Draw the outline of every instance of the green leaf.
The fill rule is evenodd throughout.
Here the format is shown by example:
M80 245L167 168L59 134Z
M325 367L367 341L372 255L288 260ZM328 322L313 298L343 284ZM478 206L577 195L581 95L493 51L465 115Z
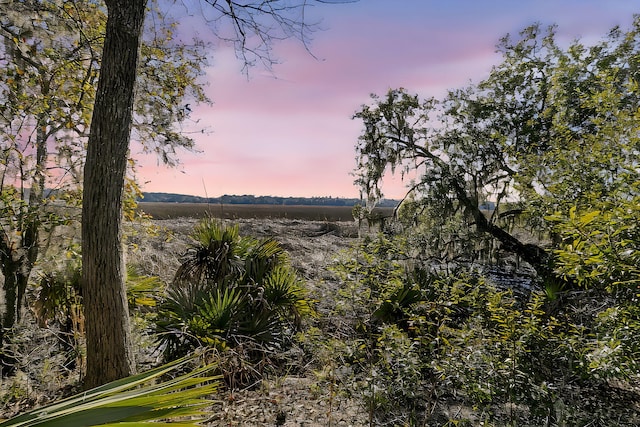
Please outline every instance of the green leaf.
M601 211L596 210L588 213L580 217L580 220L579 220L582 225L587 225L600 215Z

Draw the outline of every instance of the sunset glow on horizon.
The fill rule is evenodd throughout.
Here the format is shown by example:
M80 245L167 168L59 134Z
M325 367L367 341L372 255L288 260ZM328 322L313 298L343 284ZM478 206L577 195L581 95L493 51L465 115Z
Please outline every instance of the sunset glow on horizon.
M621 0L598 1L594 0L501 0L481 2L474 0L361 0L355 3L314 6L310 10L312 22L320 20L323 31L314 32L309 54L298 40L285 40L274 45L275 56L280 61L271 73L257 66L245 77L231 47L220 47L211 53L206 90L214 105L194 107L194 118L209 131L195 135L198 153L180 152L181 165L174 169L159 165L153 155L134 155L139 163L138 175L143 191L175 193L214 197L225 194L306 197L359 197L359 189L354 186L355 148L362 124L351 118L361 105L368 103L370 93L384 94L388 89L402 87L423 97L441 97L449 90L480 81L501 58L494 50L499 39L508 33L515 35L526 26L538 22L544 25L557 24L558 37L567 41L579 38L589 44L603 38L613 26L629 27L635 13L640 11L632 2ZM382 185L386 198L404 197L405 185L398 177Z

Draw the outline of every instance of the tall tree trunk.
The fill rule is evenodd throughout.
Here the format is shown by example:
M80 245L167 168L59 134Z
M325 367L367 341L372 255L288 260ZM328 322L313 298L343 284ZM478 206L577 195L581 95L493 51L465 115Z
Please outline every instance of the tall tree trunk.
M85 312L87 352L87 370L84 387L89 388L130 375L134 371L125 283L125 272L122 236L122 212L124 184L132 119L132 110L139 48L145 11L146 0L106 0L108 16L100 74L89 138L85 168L82 220L82 250L83 256L82 289Z
M4 258L2 261L2 273L4 277L3 289L4 293L5 305L2 315L2 332L0 335L0 345L3 341L4 333L13 327L18 316L20 305L17 301L18 273L21 263L10 258Z
M4 280L3 287L5 308L1 311L0 340L0 378L1 378L14 372L14 368L17 361L15 357L9 352L4 351L6 346L11 340L12 327L14 326L17 313L20 309L20 304L16 303L16 292L18 279L17 272L19 269L19 262L3 257L2 262L2 272L4 276Z

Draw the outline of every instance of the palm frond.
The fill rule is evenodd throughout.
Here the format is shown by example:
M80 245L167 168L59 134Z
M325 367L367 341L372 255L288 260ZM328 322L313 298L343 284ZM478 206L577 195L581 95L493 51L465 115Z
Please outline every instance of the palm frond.
M307 298L306 291L303 286L300 279L291 268L283 267L275 268L264 283L264 299L269 302L272 308L277 311L282 318L290 318L293 316L297 324L300 317L313 315L314 311L310 300Z
M193 362L198 356L189 356L143 373L112 382L52 404L33 410L1 423L1 427L25 427L34 426L61 427L72 426L77 427L103 425L155 426L165 424L152 421L181 420L170 425L195 425L204 418L203 408L213 403L205 397L217 392L219 377L207 376L216 366L207 365L171 379L154 383L153 381L172 372L179 372Z
M198 314L204 319L208 327L207 333L218 335L226 339L226 336L233 332L234 325L237 321L237 317L245 305L243 295L239 289L231 289L227 288L222 291L219 289L213 293L202 303Z
M158 337L158 344L163 350L168 360L183 356L201 345L201 340L193 327L199 319L198 313L201 305L210 295L210 290L206 283L188 283L183 286L173 287L168 290L166 298L161 302L155 322L155 331Z
M274 269L287 263L288 259L286 252L279 242L272 239L265 239L254 245L248 253L245 259L243 283L251 283L260 284Z
M127 293L129 305L131 307L155 307L157 302L157 296L163 291L164 286L160 278L156 276L140 275L134 266L127 266Z
M248 249L254 244L253 239L240 237L238 225L227 226L213 218L207 218L196 225L191 236L194 242L187 250L183 257L181 265L175 275L174 284L183 284L187 282L198 282L209 281L217 283L230 277L238 277L243 271L243 260Z

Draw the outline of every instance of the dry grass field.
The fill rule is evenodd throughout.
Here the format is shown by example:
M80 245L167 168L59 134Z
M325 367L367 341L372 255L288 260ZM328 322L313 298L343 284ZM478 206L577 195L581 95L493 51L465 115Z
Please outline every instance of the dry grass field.
M276 205L240 204L223 204L185 203L172 203L140 202L139 209L154 218L159 220L179 217L192 218L200 218L206 216L228 219L242 219L246 218L265 219L290 219L316 221L336 221L341 222L353 220L352 207L348 206ZM377 208L373 211L389 217L392 213L393 208Z

